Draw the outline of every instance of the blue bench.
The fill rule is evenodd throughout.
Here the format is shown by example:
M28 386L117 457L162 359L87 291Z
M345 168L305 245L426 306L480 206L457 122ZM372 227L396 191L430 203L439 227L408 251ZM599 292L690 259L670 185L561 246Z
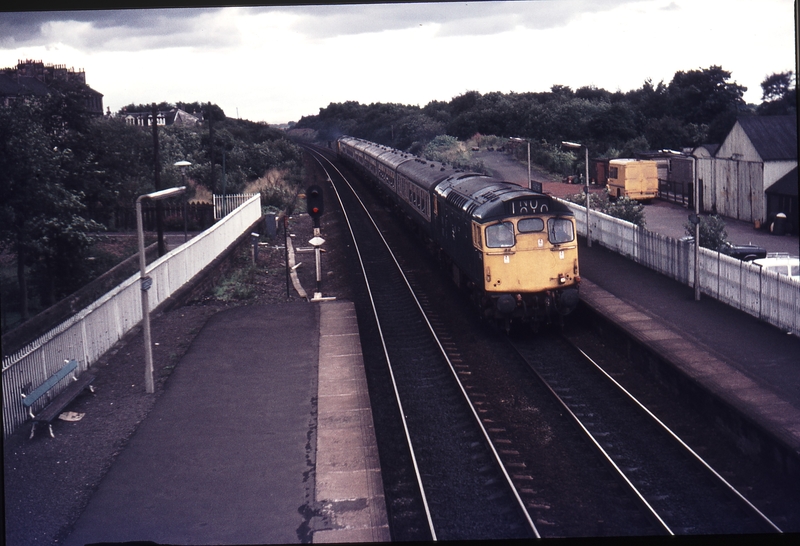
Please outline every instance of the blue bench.
M91 385L95 378L93 374L85 372L79 376L75 376L78 365L76 359L66 361L64 366L35 389L28 393L22 392L23 403L33 421L30 437L32 439L34 435L37 423L48 423L50 436L54 438L52 422L62 411L69 404L88 387L92 393L94 389ZM48 393L54 386L72 373L72 381L69 386L54 398L40 411L34 415L32 408L33 404Z

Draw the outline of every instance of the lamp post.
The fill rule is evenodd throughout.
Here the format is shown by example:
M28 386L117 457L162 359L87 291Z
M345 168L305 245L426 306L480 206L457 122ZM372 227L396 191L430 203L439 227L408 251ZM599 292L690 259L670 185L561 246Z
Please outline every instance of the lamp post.
M530 145L530 141L521 138L515 137L510 137L509 140L513 142L525 142L527 145L527 157L528 173L527 188L530 189L532 188L531 179L531 164Z
M180 160L182 161L175 162L174 165L180 168L182 181L184 187L186 187L186 168L193 164L185 160ZM184 242L188 242L187 219L187 204L184 198L183 207L184 233Z
M152 285L152 279L146 275L146 262L144 242L144 233L142 215L142 201L146 199L157 201L181 194L186 191L186 186L181 186L158 191L148 194L139 196L136 201L137 232L138 238L141 296L141 301L145 351L145 385L147 393L154 393L152 347L150 325L148 291Z
M694 261L694 297L695 301L700 301L700 297L699 264L699 246L700 232L699 209L699 190L697 182L696 161L696 157L692 154L689 156L692 160L693 197L695 208L694 218L695 230Z
M586 205L586 223L587 233L586 231L587 246L591 248L590 225L590 204L589 181L588 151L588 147L582 144L565 141L561 141L561 145L567 148L577 149L584 148L585 152L585 183Z

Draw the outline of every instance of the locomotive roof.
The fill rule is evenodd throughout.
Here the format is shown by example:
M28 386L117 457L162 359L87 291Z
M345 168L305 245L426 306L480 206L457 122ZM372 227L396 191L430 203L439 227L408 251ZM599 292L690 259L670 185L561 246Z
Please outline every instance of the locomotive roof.
M523 202L528 210L533 202L540 212L542 205L546 206L546 211L572 215L571 209L548 195L530 190L521 186L474 173L461 173L445 180L436 187L437 194L449 203L465 211L476 221L482 223L506 217L513 214L518 208L514 206Z

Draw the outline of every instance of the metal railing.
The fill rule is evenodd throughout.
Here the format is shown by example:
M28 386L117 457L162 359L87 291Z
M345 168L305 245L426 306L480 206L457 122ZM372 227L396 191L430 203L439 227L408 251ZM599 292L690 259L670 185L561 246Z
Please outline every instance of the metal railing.
M242 204L258 194L250 194L213 195L214 216L214 220L218 220L225 217Z
M699 280L701 292L706 295L796 335L800 335L800 280L763 269L752 262L745 262L702 247L699 250ZM693 242L682 241L649 231L630 223L593 210L591 214L591 240L636 262L689 286L694 286L695 265L694 260ZM586 236L586 216L584 207L573 203L562 201L574 211L579 234Z
M65 359L77 359L79 373L84 371L142 320L139 271L118 286L58 326L13 354L3 358L2 366L4 438L27 420L26 410L22 404L21 391L34 389L61 368ZM149 294L151 308L154 309L215 259L261 216L260 194L256 194L239 205L237 209L202 233L147 266L147 273L153 281ZM66 382L53 388L49 396L44 397L31 408L35 414L65 387Z

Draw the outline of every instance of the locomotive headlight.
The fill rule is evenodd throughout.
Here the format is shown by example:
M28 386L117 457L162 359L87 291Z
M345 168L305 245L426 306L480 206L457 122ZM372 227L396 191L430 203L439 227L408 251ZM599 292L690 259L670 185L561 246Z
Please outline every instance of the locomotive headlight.
M565 284L566 280L566 277L562 275L560 275L559 278L559 283L561 284Z

